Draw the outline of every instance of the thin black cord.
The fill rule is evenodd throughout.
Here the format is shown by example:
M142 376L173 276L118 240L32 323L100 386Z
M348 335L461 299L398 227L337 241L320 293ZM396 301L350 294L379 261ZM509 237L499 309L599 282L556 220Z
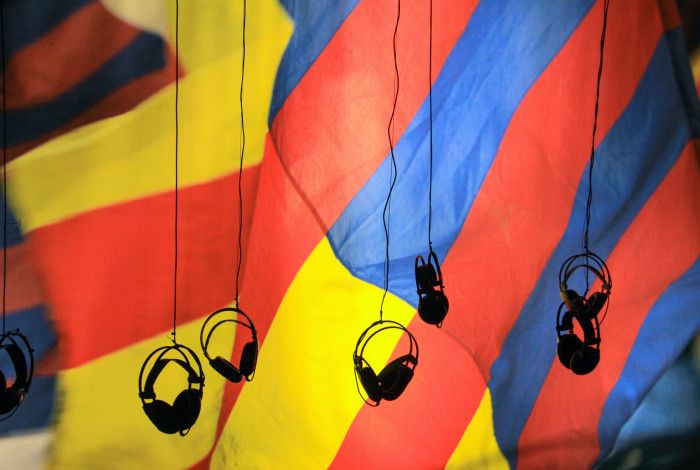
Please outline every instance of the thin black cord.
M4 0L0 4L0 33L2 61L2 97L2 134L3 156L3 202L4 206L3 217L3 271L2 304L2 330L3 336L6 332L6 297L7 275L7 226L8 222L7 217L8 208L7 197L7 179L6 175L7 155L7 142L6 117L7 113L6 100L6 82L7 78L6 67L5 43Z
M179 207L178 186L178 153L179 141L178 143L179 131L178 100L179 100L179 75L178 71L179 63L179 0L175 0L176 11L175 26L175 116L175 151L174 155L175 171L175 187L174 191L175 201L174 226L174 264L173 307L173 329L172 334L173 340L176 344L177 312L177 284L178 262L178 212Z
M604 47L606 32L608 11L609 5L609 0L604 1L603 23L600 41L600 56L597 77L596 93L594 115L593 127L591 144L590 161L588 176L588 181L589 185L585 218L584 241L584 252L589 254L589 238L590 216L593 194L592 181L593 171L595 160L595 139L596 135L599 104L600 85L602 76L604 52Z
M429 173L429 208L428 231L429 251L432 251L432 240L431 236L432 224L432 193L433 171L433 116L432 93L432 51L433 29L433 1L430 0L429 5L429 68L428 66L429 74L428 80L429 90L429 149L430 156Z
M395 26L393 36L393 53L395 73L395 91L392 111L388 125L387 132L390 148L392 166L390 168L390 185L383 211L383 221L386 243L385 257L384 288L380 306L380 321L383 321L383 307L389 286L389 275L390 265L389 248L390 244L388 218L387 214L390 209L390 204L392 192L396 181L397 171L392 133L399 91L399 75L397 53L397 35L400 17L401 5L401 0L397 0L397 13Z
M241 142L239 166L238 181L239 217L238 246L238 259L236 275L235 296L235 304L238 309L239 295L239 280L243 254L242 247L243 213L242 182L242 174L246 139L245 132L243 98L245 68L246 48L246 39L245 41L246 32L247 1L243 0L242 46L241 78L239 95L240 107L241 131Z

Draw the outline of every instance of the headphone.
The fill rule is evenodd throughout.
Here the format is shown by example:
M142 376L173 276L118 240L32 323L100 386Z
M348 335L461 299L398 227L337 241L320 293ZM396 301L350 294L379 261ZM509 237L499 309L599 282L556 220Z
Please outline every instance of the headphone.
M593 371L600 360L600 323L598 315L608 301L612 285L610 273L606 264L599 256L591 252L586 252L569 257L562 265L559 272L560 294L563 301L559 308L557 315L557 353L561 363L578 375L584 375ZM581 296L574 290L569 288L567 283L573 273L581 267L592 273L601 281L601 290L593 293L589 296ZM575 319L580 326L584 335L583 341L573 332ZM562 315L565 306L567 311Z
M257 333L254 325L251 319L239 308L222 308L209 315L203 324L200 333L200 343L204 354L212 368L228 380L235 383L240 383L245 376L246 381L251 381L256 368L258 352L258 346ZM252 334L252 340L244 345L242 351L238 368L231 363L220 355L212 359L208 351L209 342L214 331L221 325L230 322L236 323L249 329ZM217 322L212 326L205 338L205 331L208 322L218 315L229 312L236 314L241 315L247 320L247 324L235 318L231 319L224 319Z
M177 343L171 345L158 348L151 353L143 363L139 376L139 395L146 415L161 432L168 434L178 433L182 436L187 434L196 421L200 412L204 381L204 376L201 364L195 353L190 348ZM185 370L188 375L188 387L179 393L172 405L164 401L157 399L154 387L156 380L165 367L172 362ZM144 384L144 374L147 364L156 356L154 364L148 373ZM169 352L175 350L182 358L163 357ZM196 370L192 365L196 365Z
M394 321L386 320L380 320L371 324L359 337L353 355L355 377L357 386L358 378L368 397L373 403L368 402L360 392L360 395L369 406L378 406L382 399L390 401L395 400L402 394L414 375L414 371L417 366L419 353L418 344L414 336L402 325ZM379 333L391 329L397 329L406 333L410 341L410 348L408 354L403 355L391 361L377 374L363 356L366 346L373 337ZM368 333L377 327L379 328L368 336ZM415 355L412 353L415 346Z
M449 309L449 303L444 291L443 280L439 262L436 253L431 249L429 253L427 264L422 256L417 256L415 260L415 275L417 291L419 296L418 311L420 318L426 323L440 327ZM439 287L439 290L434 288Z
M34 361L33 350L30 345L27 338L18 330L13 331L4 333L0 338L0 351L4 350L10 358L15 374L15 381L11 386L7 387L7 378L0 369L0 417L0 422L12 416L24 399L29 390L30 385L34 374Z

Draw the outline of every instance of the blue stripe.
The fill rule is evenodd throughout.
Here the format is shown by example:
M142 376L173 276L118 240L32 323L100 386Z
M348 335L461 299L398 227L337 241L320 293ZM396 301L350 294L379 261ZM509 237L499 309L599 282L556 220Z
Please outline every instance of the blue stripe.
M34 351L35 359L37 361L41 360L48 351L55 346L57 340L51 324L48 319L45 306L41 305L37 305L23 310L14 312L7 316L7 330L10 331L19 328L23 334L27 337Z
M36 431L48 427L54 407L55 402L56 380L56 376L50 376L46 377L35 377L32 382L30 389L22 403L12 417L4 421L0 422L0 436L19 432Z
M54 100L25 109L8 111L7 118L8 145L12 146L33 140L64 125L124 85L149 73L164 68L166 61L164 42L159 36L149 33L142 33L120 52L93 74Z
M612 390L603 408L598 428L600 447L599 463L612 451L621 428L634 412L647 393L669 365L672 364L686 346L700 330L700 317L696 306L700 304L700 261L696 260L692 267L681 277L668 287L650 310L640 329L624 368L616 384ZM681 425L684 415L692 411L687 409L674 416L661 417L654 414L655 427L659 427L661 421L666 420L666 429L672 434L683 432ZM690 427L695 424L700 415L696 412ZM629 435L627 441L635 438ZM642 428L649 429L649 425Z
M8 201L7 228L7 248L20 244L24 238L21 229L21 222L17 220L11 208L9 200ZM0 244L2 244L3 233L2 232L2 226L4 218L4 205L2 202L2 184L0 184Z
M630 104L598 148L594 178L594 196L591 218L591 249L605 259L637 214L678 158L689 140L690 132L683 105L671 66L671 59L664 35L661 40ZM489 385L492 395L495 433L500 446L513 468L516 464L518 440L556 355L555 328L555 314L560 303L557 274L561 264L569 255L580 252L588 184L586 168L579 183L573 208L567 228L505 341L500 355L493 365ZM606 338L603 326L602 362L605 358ZM613 289L610 315L616 315ZM558 197L554 194L544 197Z
M457 42L434 85L434 137L433 240L435 249L441 260L453 244L495 158L501 141L514 112L529 89L562 47L590 9L592 2L493 0L483 0L476 8L468 26ZM428 197L428 111L426 102L417 113L396 148L399 176L392 198L390 223L391 241L391 291L413 305L417 304L413 272L414 257L427 251ZM328 237L337 257L357 277L379 286L383 286L384 238L382 211L388 188L390 161L388 157L353 199L330 230ZM391 96L387 96L387 112L390 108ZM389 65L385 73L394 73Z
M58 25L71 15L81 8L96 0L12 0L5 2L5 18L6 54L10 57L24 47L35 41Z
M280 63L274 86L268 121L270 128L279 110L290 94L326 46L348 16L357 5L360 0L317 0L313 2L292 0L281 0L282 4L294 21L294 31Z

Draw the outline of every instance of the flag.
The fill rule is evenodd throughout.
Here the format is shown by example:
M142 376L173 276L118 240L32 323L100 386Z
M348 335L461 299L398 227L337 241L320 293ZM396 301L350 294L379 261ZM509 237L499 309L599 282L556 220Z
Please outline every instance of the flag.
M179 341L198 352L201 323L210 312L233 303L237 260L242 2L179 2L178 55L175 51L175 3L73 0L53 3L26 0L5 4L8 189L13 233L8 251L8 323L26 331L40 361L36 382L15 417L0 424L1 467L96 468L585 468L601 462L612 452L622 427L662 375L700 330L700 319L693 308L700 292L700 171L695 141L699 129L697 96L673 1L610 2L601 84L590 227L590 247L606 261L614 280L609 310L601 327L601 360L593 373L577 377L558 363L555 324L560 299L557 272L565 259L582 249L603 1L433 0L432 76L428 76L429 1L403 0L396 39L397 80L392 45L398 2L382 0L248 1L244 93L246 151L242 174L243 239L240 305L254 321L261 349L253 382L229 384L206 363L201 415L186 438L159 433L143 412L137 389L138 370L150 351L169 343L176 290ZM386 244L382 216L392 170L387 132L394 136L397 177L389 205L390 269L384 317L405 324L421 346L415 376L399 400L368 408L357 394L351 354L362 331L380 316ZM451 309L440 330L419 320L412 263L428 249L430 128L429 87L433 101L432 241L441 263ZM375 337L367 355L376 369L406 351L408 339L388 334ZM250 332L231 329L216 334L211 348L236 363ZM171 402L186 380L168 369L157 382L158 397ZM176 74L178 113L177 281L174 276ZM393 128L387 130L395 91L398 95Z

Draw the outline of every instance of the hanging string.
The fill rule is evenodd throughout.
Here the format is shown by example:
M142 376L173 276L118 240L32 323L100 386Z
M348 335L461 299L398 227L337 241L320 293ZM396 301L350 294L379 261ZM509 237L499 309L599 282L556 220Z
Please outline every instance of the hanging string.
M178 110L179 92L179 4L179 0L175 0L175 5L175 101L175 150L174 154L175 174L175 180L174 193L175 201L174 224L174 240L173 299L173 323L172 340L176 344L177 312L177 285L178 263L178 214L179 210L178 181L178 174L179 120Z
M387 129L387 134L390 147L391 160L389 189L383 211L383 224L386 242L385 249L384 276L384 289L380 306L380 321L383 321L383 307L389 286L390 256L389 250L390 246L389 227L390 207L391 197L396 180L397 174L397 169L394 151L394 146L392 134L394 126L394 120L399 91L399 75L397 53L397 35L400 17L401 7L401 0L397 0L397 13L395 26L393 36L393 56L395 73L393 106Z
M429 73L428 81L429 89L429 207L428 230L428 234L429 250L432 251L432 240L431 236L432 224L432 193L433 171L433 116L432 93L432 55L433 27L433 1L431 0L429 2L429 65L428 69Z
M589 183L585 217L584 242L584 252L589 254L589 239L590 217L593 194L592 182L593 170L595 162L595 144L599 106L600 85L601 81L603 67L604 47L606 32L608 11L609 5L609 0L604 0L603 23L600 41L600 56L597 76L596 93L593 126L588 177L588 183Z
M247 1L243 0L242 44L241 78L239 94L240 110L240 119L241 125L240 129L241 139L238 179L239 224L238 237L238 258L236 274L235 295L235 302L236 308L238 308L239 298L239 280L242 263L242 258L243 254L242 247L243 211L242 184L242 174L244 158L246 138L245 133L243 96L246 52L246 28L247 6Z
M6 298L7 276L7 230L8 220L7 215L8 211L6 166L7 164L7 140L6 117L7 113L6 98L6 83L7 77L6 68L4 6L5 2L3 0L0 4L0 31L2 71L2 134L3 156L3 248L2 307L2 334L6 334Z

